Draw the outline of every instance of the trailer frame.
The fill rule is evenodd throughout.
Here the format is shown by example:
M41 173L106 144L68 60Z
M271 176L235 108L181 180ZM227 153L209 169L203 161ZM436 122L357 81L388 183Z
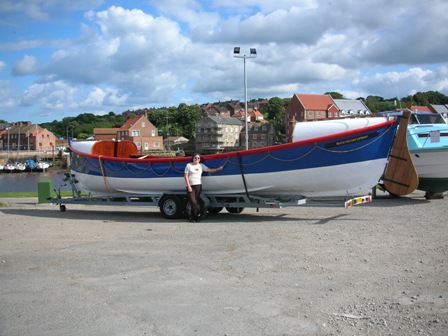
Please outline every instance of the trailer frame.
M81 192L76 186L76 176L73 174L66 173L64 179L65 185L70 184L72 191L72 197L61 197L61 188L55 189L56 197L49 198L49 201L54 204L59 205L60 211L65 212L68 204L95 205L118 206L151 206L158 207L163 217L170 219L187 218L191 212L191 205L186 196L186 192L176 191L170 191L158 193L138 194L127 194L123 193L104 195L90 195L83 196ZM279 209L294 206L335 206L348 208L354 205L366 203L372 201L371 195L351 198L339 199L310 199L302 195L276 195L270 196L250 195L249 193L229 194L209 194L203 192L200 199L201 209L200 215L202 220L209 213L218 213L224 208L230 213L235 214L240 213L246 208L256 208L257 212L261 208L272 208Z

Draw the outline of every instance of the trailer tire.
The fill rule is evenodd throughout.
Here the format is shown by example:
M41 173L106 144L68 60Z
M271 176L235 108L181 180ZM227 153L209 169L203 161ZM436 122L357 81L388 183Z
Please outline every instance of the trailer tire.
M230 213L234 214L238 214L242 212L243 212L244 208L240 207L234 208L236 207L226 207L226 210Z
M179 218L182 214L183 208L181 199L177 196L173 195L169 195L163 197L160 202L160 211L165 218L170 219L175 219Z
M212 207L208 209L208 212L211 214L217 214L223 210L223 207Z

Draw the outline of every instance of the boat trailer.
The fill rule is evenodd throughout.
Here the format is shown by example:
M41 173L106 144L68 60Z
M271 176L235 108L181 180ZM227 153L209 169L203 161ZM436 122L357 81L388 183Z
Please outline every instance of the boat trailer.
M54 204L59 205L60 211L65 212L68 204L96 205L117 206L152 206L159 207L161 213L165 218L170 219L186 218L191 212L191 205L186 196L186 192L176 192L137 194L126 194L122 193L118 194L102 195L82 195L81 191L77 189L76 184L77 183L75 175L66 173L63 181L68 182L62 186L71 185L72 197L62 197L61 192L61 186L57 191L55 188L56 197L50 198L49 201ZM209 194L202 192L200 201L201 207L200 217L203 218L209 213L218 213L225 208L229 213L236 214L240 213L246 208L256 208L257 210L261 208L275 208L277 209L294 206L333 206L349 208L355 205L372 202L372 195L340 199L331 199L327 198L317 199L311 199L301 195L297 196L285 195L266 196L252 195L248 193L234 194Z

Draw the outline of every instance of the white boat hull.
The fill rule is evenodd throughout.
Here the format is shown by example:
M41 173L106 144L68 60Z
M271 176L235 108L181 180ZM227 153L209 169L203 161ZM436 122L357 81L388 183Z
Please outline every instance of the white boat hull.
M412 150L410 151L414 165L417 171L420 179L422 178L448 179L448 148L444 149L424 150Z

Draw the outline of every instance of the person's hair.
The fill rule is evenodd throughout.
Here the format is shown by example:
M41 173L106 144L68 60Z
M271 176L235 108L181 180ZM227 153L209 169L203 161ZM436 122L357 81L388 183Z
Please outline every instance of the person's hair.
M194 157L197 156L199 156L201 158L203 157L198 153L194 153L191 158L191 162L192 162L194 161Z

